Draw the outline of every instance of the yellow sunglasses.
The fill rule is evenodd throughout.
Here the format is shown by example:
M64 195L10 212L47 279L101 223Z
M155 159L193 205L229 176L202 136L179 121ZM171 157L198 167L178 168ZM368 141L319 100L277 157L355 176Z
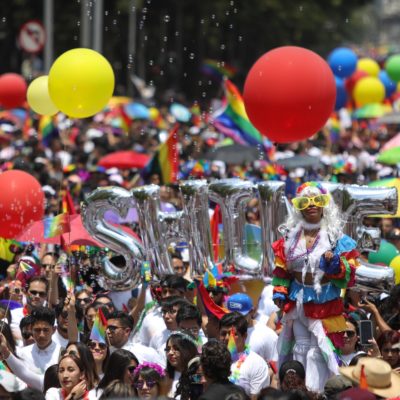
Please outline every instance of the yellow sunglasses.
M325 207L329 204L330 196L327 194L322 194L312 197L297 197L292 199L292 203L294 207L298 210L303 210L307 208L311 205L314 205L318 207Z

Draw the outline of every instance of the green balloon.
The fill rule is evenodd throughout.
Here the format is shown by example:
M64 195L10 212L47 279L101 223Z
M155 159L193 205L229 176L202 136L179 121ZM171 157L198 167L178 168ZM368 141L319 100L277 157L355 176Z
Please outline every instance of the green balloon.
M368 258L368 262L372 263L373 264L383 264L389 266L394 257L395 257L400 254L396 247L392 244L386 241L382 240L378 252L370 252Z
M390 57L389 57L385 64L385 69L387 72L389 76L393 81L398 82L400 81L400 55L394 55Z

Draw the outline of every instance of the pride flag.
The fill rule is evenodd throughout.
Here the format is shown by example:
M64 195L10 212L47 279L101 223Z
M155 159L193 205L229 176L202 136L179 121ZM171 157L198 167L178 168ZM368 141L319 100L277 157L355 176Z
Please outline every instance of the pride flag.
M203 283L204 282L202 282L198 284L198 298L203 304L206 312L208 316L212 315L216 317L217 319L221 319L223 315L227 314L229 311L223 307L218 306L213 300L210 296L206 288Z
M72 215L77 214L74 204L73 200L69 191L65 191L62 198L62 212L67 214Z
M231 355L232 361L233 362L237 361L239 357L239 355L236 344L235 337L235 333L234 328L231 328L227 347Z
M148 179L151 175L156 174L160 175L161 184L164 184L176 182L179 168L178 136L177 134L178 126L177 124L171 131L166 141L161 145L145 168L143 169L142 174L143 179Z
M239 144L253 146L272 147L272 144L266 145L264 140L261 134L251 123L247 115L242 97L237 87L230 81L226 79L225 86L226 106L214 116L213 124L220 132L229 137Z
M29 264L24 262L25 261L20 261L19 264L20 271L21 271L27 275L34 271L34 268L30 265Z
M64 233L70 232L69 214L63 213L52 217L48 217L43 220L44 226L44 238L51 238L60 235Z
M96 341L100 343L106 343L106 335L107 321L101 309L99 308L96 315L90 335L90 340Z
M44 146L48 147L53 139L58 137L59 136L59 132L54 122L54 117L45 115L44 115L40 117L38 129L42 142Z
M219 61L211 59L205 59L201 67L201 72L206 75L216 79L217 80L221 80L225 76L228 78L232 78L236 73L236 68L233 67L224 62Z

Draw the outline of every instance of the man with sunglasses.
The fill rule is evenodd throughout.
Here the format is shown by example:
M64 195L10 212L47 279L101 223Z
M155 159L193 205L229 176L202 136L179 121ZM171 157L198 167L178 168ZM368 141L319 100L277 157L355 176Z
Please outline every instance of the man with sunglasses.
M353 284L358 254L355 241L343 234L343 222L338 208L325 188L318 182L306 182L297 189L296 197L292 199L293 212L279 228L284 237L273 244L276 267L273 272L274 300L284 312L282 320L283 329L278 342L278 350L280 365L290 358L302 363L306 370L306 386L313 391L322 392L326 381L333 375L339 375L339 366L333 347L340 348L343 342L343 333L346 329L345 319L342 314L344 307L341 297L341 290Z
M109 315L106 332L108 341L110 345L110 353L118 349L124 349L129 351L136 356L140 363L147 362L151 362L156 363L165 367L166 364L164 359L152 348L132 341L131 335L134 325L133 318L126 313L121 311L115 311Z
M17 352L18 358L10 351L10 347L3 335L0 336L0 354L1 358L7 361L7 364L14 374L25 382L31 387L42 390L44 374L48 367L58 363L59 358L61 351L61 346L52 340L52 336L55 331L55 315L54 311L46 307L37 307L32 310L31 316L32 320L32 333L35 343L25 347L19 348Z
M26 304L24 307L18 308L11 310L11 317L12 321L10 325L14 336L18 339L22 338L21 337L21 332L19 326L21 320L24 316L29 315L34 307L40 307L45 305L47 301L48 291L49 286L48 282L46 278L42 276L34 276L28 280L26 295Z

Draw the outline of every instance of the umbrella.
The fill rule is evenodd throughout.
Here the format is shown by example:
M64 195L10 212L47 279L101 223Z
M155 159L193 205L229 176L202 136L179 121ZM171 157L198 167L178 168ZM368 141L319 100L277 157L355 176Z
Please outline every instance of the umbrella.
M203 155L198 158L210 160L217 160L222 161L228 164L243 164L247 162L251 162L265 158L265 153L261 151L256 147L246 146L238 144L232 144L234 145L229 145L210 149Z
M44 236L44 225L42 220L36 221L22 234L17 237L16 240L22 242L43 243L60 244L64 243L68 245L83 245L88 246L105 247L89 235L83 224L80 214L70 215L70 231L61 235L46 239ZM121 229L137 239L140 238L129 228L124 226L120 226Z
M367 185L370 187L394 187L397 189L398 201L397 210L396 214L392 215L377 215L374 217L385 218L396 218L400 217L400 179L398 178L386 178L388 179L384 179L376 181L371 182Z
M97 165L106 168L117 168L121 169L142 168L149 162L149 156L145 154L139 153L129 150L125 151L119 151L111 153L103 157L99 161Z
M387 142L386 142L382 148L382 151L388 150L395 147L400 147L400 133L398 134L392 138Z
M395 111L387 114L383 116L377 120L377 123L382 124L400 124L400 113L399 111Z
M395 165L399 163L400 163L400 147L394 147L380 153L377 158L377 162L384 164L391 165Z
M387 113L391 111L391 106L383 104L377 103L370 103L372 104L367 104L362 107L357 109L353 114L354 117L358 119L369 118L376 118L381 117Z
M318 168L322 166L320 159L318 157L306 155L297 155L292 157L280 159L276 161L277 164L282 166L283 167L287 170L299 168Z

